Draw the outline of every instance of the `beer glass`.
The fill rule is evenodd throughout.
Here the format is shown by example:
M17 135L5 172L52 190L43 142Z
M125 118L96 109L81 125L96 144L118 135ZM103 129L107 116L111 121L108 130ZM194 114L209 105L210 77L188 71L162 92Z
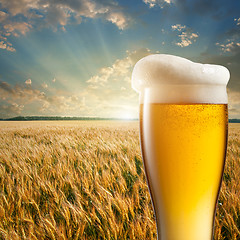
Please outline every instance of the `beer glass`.
M216 65L205 65L197 63L175 56L158 54L148 56L138 62L134 67L132 79L132 87L140 93L140 134L142 155L149 189L155 213L159 240L212 240L216 206L222 178L226 153L228 122L228 114L226 85L229 79L229 72L225 67Z

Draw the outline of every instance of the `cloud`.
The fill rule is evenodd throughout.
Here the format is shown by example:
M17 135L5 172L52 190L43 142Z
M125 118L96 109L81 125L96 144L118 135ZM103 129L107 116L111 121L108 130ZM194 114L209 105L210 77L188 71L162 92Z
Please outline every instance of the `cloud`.
M180 31L180 32L186 28L187 27L180 24L176 24L171 26L172 30L175 30Z
M6 49L7 51L14 52L16 51L15 48L13 48L11 43L2 41L0 41L0 49Z
M177 24L176 25L172 25L171 27L173 31L177 31L180 32L178 36L179 37L181 41L174 43L178 46L182 47L186 47L190 45L194 42L196 41L196 39L200 36L196 33L193 33L189 27L188 29L185 25Z
M240 109L240 83L239 79L240 73L240 46L238 45L233 45L229 52L224 53L224 52L220 55L211 55L210 53L206 53L203 60L201 61L204 63L209 63L222 65L228 68L230 72L230 79L227 87L228 89L229 106L231 106L231 111L229 111L230 115L230 117L234 117L230 114L233 114L239 118L240 118L240 112L238 115L238 113Z
M229 101L230 101L232 105L236 105L236 104L240 105L240 92L235 90L230 90L228 91L228 95Z
M49 88L48 87L48 85L44 82L41 86L45 89Z
M234 25L233 27L229 29L220 36L220 39L223 39L223 41L225 40L225 44L226 44L226 43L231 41L232 42L240 41L240 18L238 19L234 18L236 19L233 20L235 24ZM226 41L225 39L227 39Z
M237 26L240 25L240 18L236 18L233 20L237 22L236 23Z
M18 37L21 35L25 35L32 27L32 25L26 22L18 22L11 20L11 18L9 14L2 11L0 11L0 48L9 51L13 52L16 51L14 47L12 45L8 40L9 37L11 36Z
M106 19L117 26L118 28L122 30L126 28L128 24L128 20L130 20L130 17L128 17L126 18L125 14L124 14L121 12L111 12L106 15Z
M15 16L19 14L23 14L24 16L28 16L29 12L28 13L29 9L37 8L39 0L1 0L1 4L2 8L7 9L11 14L11 15Z
M108 112L108 114L117 112L117 106L124 106L133 107L130 111L137 112L138 102L138 96L131 88L131 84L130 84L132 68L139 59L151 53L150 49L140 49L142 50L131 51L127 51L124 58L115 60L112 65L99 69L98 73L91 78L90 79L95 81L87 81L88 87L85 92L88 101L86 102L91 103L90 109L94 112L93 109L103 109L102 114ZM240 83L239 79L240 73L240 46L236 45L228 55L205 55L205 60L199 60L199 62L217 64L225 66L230 70L231 78L228 85L229 107L230 118L236 117L240 119ZM186 27L181 25L179 26L174 25L174 29L181 34L186 31ZM121 108L122 112L125 109Z
M223 53L233 53L238 52L240 45L240 18L236 19L235 17L234 21L236 24L234 27L226 31L221 37L222 41L221 42L217 42L216 45L220 48Z
M106 84L111 84L115 82L121 82L123 85L126 80L129 84L132 70L133 67L138 60L145 56L150 54L150 50L146 48L143 48L132 52L128 51L126 52L128 56L122 59L118 59L109 67L104 67L100 69L98 74L93 76L88 80L86 82L90 84L90 86L95 85L97 89L100 85L101 87L105 87Z
M107 66L99 69L98 73L86 81L88 85L83 94L85 94L89 106L92 110L92 115L96 114L96 109L103 109L103 111L97 114L102 114L102 117L106 116L115 117L120 117L124 112L124 111L129 113L126 115L137 117L138 107L138 95L131 87L131 78L132 70L136 62L145 56L149 55L151 52L148 48L143 48L133 51L126 51L126 56L121 59L117 59L113 62L111 66Z
M18 105L17 103L13 103L11 104L7 104L1 105L0 103L0 117L3 118L7 118L14 117L21 114L21 113L24 108L24 106L22 105Z
M94 0L73 0L69 1L55 0L1 0L1 8L7 10L7 12L0 10L0 21L2 24L2 34L5 35L11 34L15 36L19 36L19 34L24 34L30 30L33 26L32 23L37 22L42 26L51 26L54 28L63 27L73 22L73 18L76 23L81 23L82 17L91 18L101 18L114 24L120 29L125 29L128 25L131 19L131 16L125 13L123 8L119 6L117 2L113 0L100 1ZM16 20L17 16L24 16L25 21L20 22Z
M26 85L31 85L32 83L31 79L27 79L25 82Z
M77 111L78 113L81 108L81 110L85 109L85 100L81 99L79 96L73 95L70 96L66 95L55 95L51 96L46 96L42 102L42 105L40 109L39 108L40 113L48 113L63 114L63 113L66 115L73 113L75 113L77 109Z
M168 17L176 18L177 19L181 19L185 16L192 17L195 19L200 17L201 22L203 17L209 17L217 21L225 19L232 16L239 16L239 5L238 1L234 0L228 0L230 1L222 0L210 0L212 1L206 0L141 0L150 8L158 8L156 7L165 8L163 12L167 13ZM171 16L172 12L175 14Z
M31 84L26 86L22 85L17 85L13 86L6 82L0 82L0 117L5 118L14 116L22 114L33 115L49 114L58 115L69 115L67 114L75 115L80 113L87 109L85 102L85 96L77 95L70 92L59 92L55 90L47 94L37 89L32 88Z
M167 3L168 5L174 2L173 0L143 0L143 2L149 6L151 8L155 7L156 6L160 6L162 9Z
M8 36L12 34L10 33L5 29L4 28L4 24L6 24L8 16L9 15L5 12L0 10L0 24L1 22L0 27L0 49L4 49L8 51L14 52L15 50L12 46L12 44L8 42L7 37Z
M52 27L55 31L58 29L66 30L65 26L69 24L80 24L83 17L92 19L99 18L116 25L120 30L124 30L133 21L131 16L124 11L125 9L118 4L115 0L106 0L102 1L94 0L73 0L69 1L55 0L1 0L0 7L1 7L0 14L0 41L0 48L13 52L15 49L7 39L10 35L17 37L24 35L32 29L37 27L39 28Z
M174 4L178 10L181 14L186 14L190 16L195 16L193 17L200 16L202 20L202 16L209 17L210 17L215 20L219 21L227 18L230 16L238 16L239 14L239 7L238 2L234 0L230 0L226 2L225 0L193 0L195 1L189 0L174 0Z
M240 47L240 42L234 42L229 39L229 41L228 39L226 44L224 44L216 43L216 45L220 47L223 52L234 52L236 48Z
M105 67L100 70L100 74L98 75L96 75L92 77L88 80L87 79L87 83L95 84L99 84L103 86L105 82L107 82L109 78L112 74L114 71L115 70L111 67Z
M0 82L0 90L6 91L5 92L10 94L14 93L14 91L11 86L11 85L6 82ZM2 97L4 97L3 94Z
M25 84L28 86L16 85L13 88L13 86L6 82L0 82L0 99L5 100L9 103L12 103L17 100L19 101L19 103L31 102L37 99L38 100L43 100L45 97L44 93L43 93L40 91L32 88L30 83L31 81L31 79L29 79L25 81ZM27 85L26 83L27 81Z
M28 32L32 27L32 25L28 23L24 22L17 22L9 21L9 22L3 25L4 33L7 36L14 35L12 36L19 37L20 33L22 35L25 35L27 31Z
M234 117L239 118L240 116L240 92L235 90L228 90L229 109L229 113L231 116L231 118L236 118Z

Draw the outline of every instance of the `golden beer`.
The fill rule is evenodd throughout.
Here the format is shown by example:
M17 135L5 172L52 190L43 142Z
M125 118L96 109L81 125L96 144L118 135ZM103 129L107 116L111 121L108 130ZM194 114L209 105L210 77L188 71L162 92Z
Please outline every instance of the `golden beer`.
M155 104L147 103L140 106L140 125L142 154L149 187L155 211L158 228L158 235L161 240L208 240L212 239L214 216L217 198L219 191L223 170L226 151L228 118L227 108L227 104Z
M228 122L227 97L226 86L230 77L228 69L223 66L217 65L196 63L180 57L164 54L153 54L138 61L133 70L132 79L132 86L140 95L140 133L142 154L146 175L156 217L158 237L159 240L211 240L213 236L213 230L216 205L222 178L226 153Z

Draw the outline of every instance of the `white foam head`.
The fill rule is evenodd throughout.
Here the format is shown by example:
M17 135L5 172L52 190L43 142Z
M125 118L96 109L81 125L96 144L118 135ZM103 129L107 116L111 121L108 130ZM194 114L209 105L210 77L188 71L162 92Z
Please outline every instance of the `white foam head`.
M143 58L137 62L133 70L132 77L132 88L140 93L140 100L141 102L145 101L153 103L214 103L218 104L227 103L227 99L226 86L230 78L230 74L227 68L223 66L217 65L196 63L181 57L163 54L154 54ZM143 99L146 92L151 94L147 94L148 98Z

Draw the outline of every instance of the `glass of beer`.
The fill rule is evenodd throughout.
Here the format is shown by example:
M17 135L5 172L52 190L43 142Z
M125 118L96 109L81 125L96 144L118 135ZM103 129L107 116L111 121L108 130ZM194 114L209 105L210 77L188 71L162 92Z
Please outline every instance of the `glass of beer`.
M162 54L148 55L139 61L134 68L132 78L132 87L140 93L140 133L142 156L149 189L155 213L158 237L159 240L211 240L213 236L213 229L216 206L220 188L226 155L228 124L228 112L226 86L230 76L229 72L224 66L196 63L180 57Z

